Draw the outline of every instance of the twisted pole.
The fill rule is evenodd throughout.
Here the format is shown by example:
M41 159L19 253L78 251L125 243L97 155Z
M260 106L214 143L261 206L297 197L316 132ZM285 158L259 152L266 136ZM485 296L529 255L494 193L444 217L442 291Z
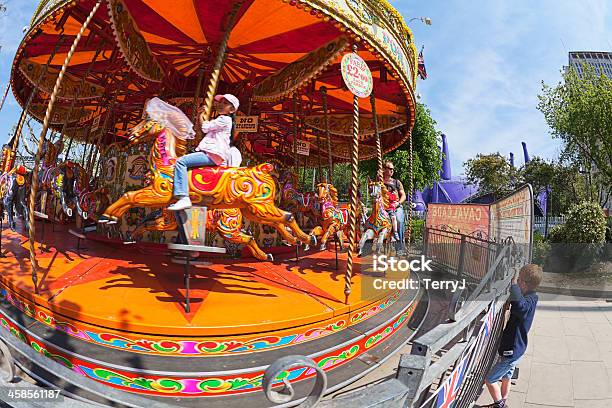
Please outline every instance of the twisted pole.
M38 143L38 148L36 153L33 174L36 175L39 169L42 149L48 128L54 104L64 76L71 59L82 36L101 4L103 0L98 0L76 36L63 64L55 83L45 115L43 123L43 127ZM30 258L32 269L32 280L34 285L35 293L38 293L38 281L37 272L38 266L35 251L35 217L34 212L36 196L39 182L37 177L32 177L32 183L29 201L29 246Z
M12 148L13 152L16 152L19 145L19 141L22 131L24 125L27 117L27 112L31 103L32 103L34 97L37 92L41 82L48 70L48 67L51 63L60 46L63 43L64 35L62 32L59 37L57 42L53 50L48 59L46 64L41 71L27 101L26 101L13 137L13 143Z
M2 101L0 103L0 111L1 111L6 99L10 86L10 81L7 85L3 94Z
M298 127L297 116L298 115L297 110L298 110L297 103L297 96L295 93L293 96L293 143L294 173L299 176L299 164L297 150Z
M370 96L371 108L373 117L373 121L375 134L376 149L377 157L377 181L382 183L383 179L383 157L382 152L381 139L378 125L376 107L376 99L373 92Z
M204 121L210 120L214 98L217 88L222 68L225 60L228 43L233 28L235 24L237 15L242 5L243 1L237 1L234 5L228 16L228 21L224 36L219 48L218 54L211 74L210 82L208 86L205 100Z
M328 175L329 183L333 185L333 171L332 148L331 137L329 129L328 104L327 106L327 88L323 86L319 89L322 94L322 98L324 114L324 120L325 130L327 141L328 165Z
M413 163L413 136L410 130L409 149L409 185L408 198L409 202L408 209L408 252L410 251L411 241L413 213L413 196L414 186Z
M355 254L356 244L357 211L358 205L358 197L357 193L358 187L358 171L359 149L359 100L358 96L354 95L353 100L353 134L351 150L351 182L350 195L349 218L349 247L347 259L347 269L345 275L345 286L344 290L345 296L345 303L348 304L348 299L351 292L351 282L353 267L353 259ZM353 44L353 52L357 54L357 46Z

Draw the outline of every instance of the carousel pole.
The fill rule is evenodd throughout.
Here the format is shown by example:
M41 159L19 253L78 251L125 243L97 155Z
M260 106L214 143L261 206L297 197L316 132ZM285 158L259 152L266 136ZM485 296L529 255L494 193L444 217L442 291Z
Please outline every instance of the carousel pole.
M375 134L376 147L377 159L377 181L382 183L383 179L383 157L382 152L381 141L378 124L377 118L376 105L376 100L373 92L370 96L371 108L373 117L373 121Z
M19 145L19 141L22 131L24 125L27 117L27 113L28 109L34 98L43 79L47 72L48 68L52 61L60 46L63 43L64 35L62 32L54 48L47 61L47 64L43 68L37 80L24 107L17 126L13 138L13 142L12 149L15 154Z
M411 243L412 226L413 214L413 194L414 186L413 163L413 141L412 134L410 131L409 148L409 184L408 198L409 202L408 209L408 247L407 249L409 254Z
M330 137L329 124L328 110L327 99L327 88L323 86L319 89L322 94L324 116L325 132L326 132L328 156L328 182L333 185L333 171L332 150L331 135Z
M39 169L43 144L48 129L52 111L56 98L68 65L84 32L102 3L102 0L98 0L87 18L83 24L72 45L66 57L59 74L56 80L55 85L50 97L49 104L46 111L43 123L43 127L39 139L38 148L36 153L33 174L36 175ZM34 212L36 195L38 188L38 177L32 177L32 183L29 201L29 246L30 258L32 269L32 280L34 285L35 293L38 293L38 281L37 272L38 266L35 251L35 219Z
M229 39L236 20L237 15L242 5L243 1L237 1L228 16L228 20L223 39L219 47L218 53L211 75L210 82L208 86L205 100L204 115L204 121L210 120L213 104L214 97L217 90L221 72L222 70L226 55Z
M297 116L297 94L294 94L293 97L293 150L294 168L294 172L299 178L299 166L297 150L298 127Z
M349 215L349 247L347 259L347 269L345 275L345 303L348 303L348 299L351 292L351 282L353 267L353 259L355 254L356 244L357 211L358 205L358 172L359 150L359 97L354 94L353 101L353 135L351 149L351 181L350 192ZM353 44L353 52L357 54L357 45Z
M0 103L0 111L1 111L6 99L10 86L10 81L7 85L3 94L2 101Z

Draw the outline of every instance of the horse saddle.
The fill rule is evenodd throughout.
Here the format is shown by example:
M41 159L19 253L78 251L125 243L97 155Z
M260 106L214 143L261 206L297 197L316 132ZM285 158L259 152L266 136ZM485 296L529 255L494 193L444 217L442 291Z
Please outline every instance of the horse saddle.
M208 192L214 191L223 175L224 174L229 171L235 171L236 167L216 166L208 166L206 167L194 168L189 170L189 175L190 183L197 191Z

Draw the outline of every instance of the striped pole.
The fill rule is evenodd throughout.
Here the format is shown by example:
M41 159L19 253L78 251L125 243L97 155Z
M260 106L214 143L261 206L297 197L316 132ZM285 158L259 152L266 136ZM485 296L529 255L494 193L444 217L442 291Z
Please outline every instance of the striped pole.
M212 113L213 100L216 93L221 73L225 59L228 44L231 33L236 21L237 14L241 7L243 2L238 0L234 5L228 17L228 22L223 39L220 45L216 61L211 74L211 78L207 90L205 101L204 117L204 121L209 121Z
M326 132L328 156L328 182L333 185L333 170L332 149L331 134L330 136L329 125L328 109L327 100L327 88L323 86L319 89L322 94L322 98L324 115L325 133Z
M350 195L349 218L349 247L347 259L347 269L345 275L345 286L344 290L345 296L345 303L348 304L348 299L351 292L351 282L353 267L353 259L356 251L356 237L358 198L357 192L358 188L358 171L359 149L359 98L355 95L353 99L353 135L351 149L351 182ZM353 44L353 52L357 53L357 46Z
M377 159L377 181L382 182L383 180L383 162L381 142L377 118L376 105L376 100L373 92L370 96L371 108L373 117L373 121L375 134L376 147Z
M3 95L2 99L0 103L0 111L1 111L6 99L10 86L10 82L8 82L4 92Z
M72 45L66 57L58 76L48 104L43 123L43 128L40 135L38 143L38 148L35 156L35 160L33 172L34 175L38 174L42 151L43 144L47 133L54 104L64 76L71 59L82 36L102 2L102 0L98 0L94 6L91 12L83 24ZM34 210L39 181L37 176L32 178L32 183L29 201L29 246L30 258L32 269L32 280L34 285L35 293L38 293L38 281L37 272L38 266L35 251L35 219Z

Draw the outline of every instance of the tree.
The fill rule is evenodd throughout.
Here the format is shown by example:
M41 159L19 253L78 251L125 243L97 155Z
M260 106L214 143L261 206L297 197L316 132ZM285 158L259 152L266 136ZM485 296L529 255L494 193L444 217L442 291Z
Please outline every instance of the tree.
M563 75L563 81L556 86L552 87L542 83L542 92L539 96L538 108L543 114L551 130L553 137L561 139L564 143L563 154L579 163L587 173L588 193L592 196L595 192L599 201L602 205L608 200L612 192L612 79L597 73L590 65L583 65L582 76L578 74L574 68L570 67Z
M553 214L562 214L567 213L572 206L579 202L587 200L588 196L584 177L580 174L578 166L562 157L558 162L546 161L539 157L534 157L525 165L519 171L519 176L517 182L530 184L536 194L544 190L549 186L550 190L549 212Z
M440 132L435 129L436 121L432 118L429 109L423 104L417 102L415 122L411 135L413 142L413 172L414 190L421 189L439 179L439 174L442 164L441 154L437 144ZM408 193L410 182L409 139L398 148L384 157L385 160L391 160L394 164L395 170L394 177L400 180ZM377 170L377 162L375 158L361 163L360 168L363 178L368 177L375 179Z
M499 153L484 155L479 153L475 158L467 160L464 165L466 176L468 183L477 184L481 195L492 194L494 199L499 199L513 191L517 186L521 184L520 175L507 159Z

